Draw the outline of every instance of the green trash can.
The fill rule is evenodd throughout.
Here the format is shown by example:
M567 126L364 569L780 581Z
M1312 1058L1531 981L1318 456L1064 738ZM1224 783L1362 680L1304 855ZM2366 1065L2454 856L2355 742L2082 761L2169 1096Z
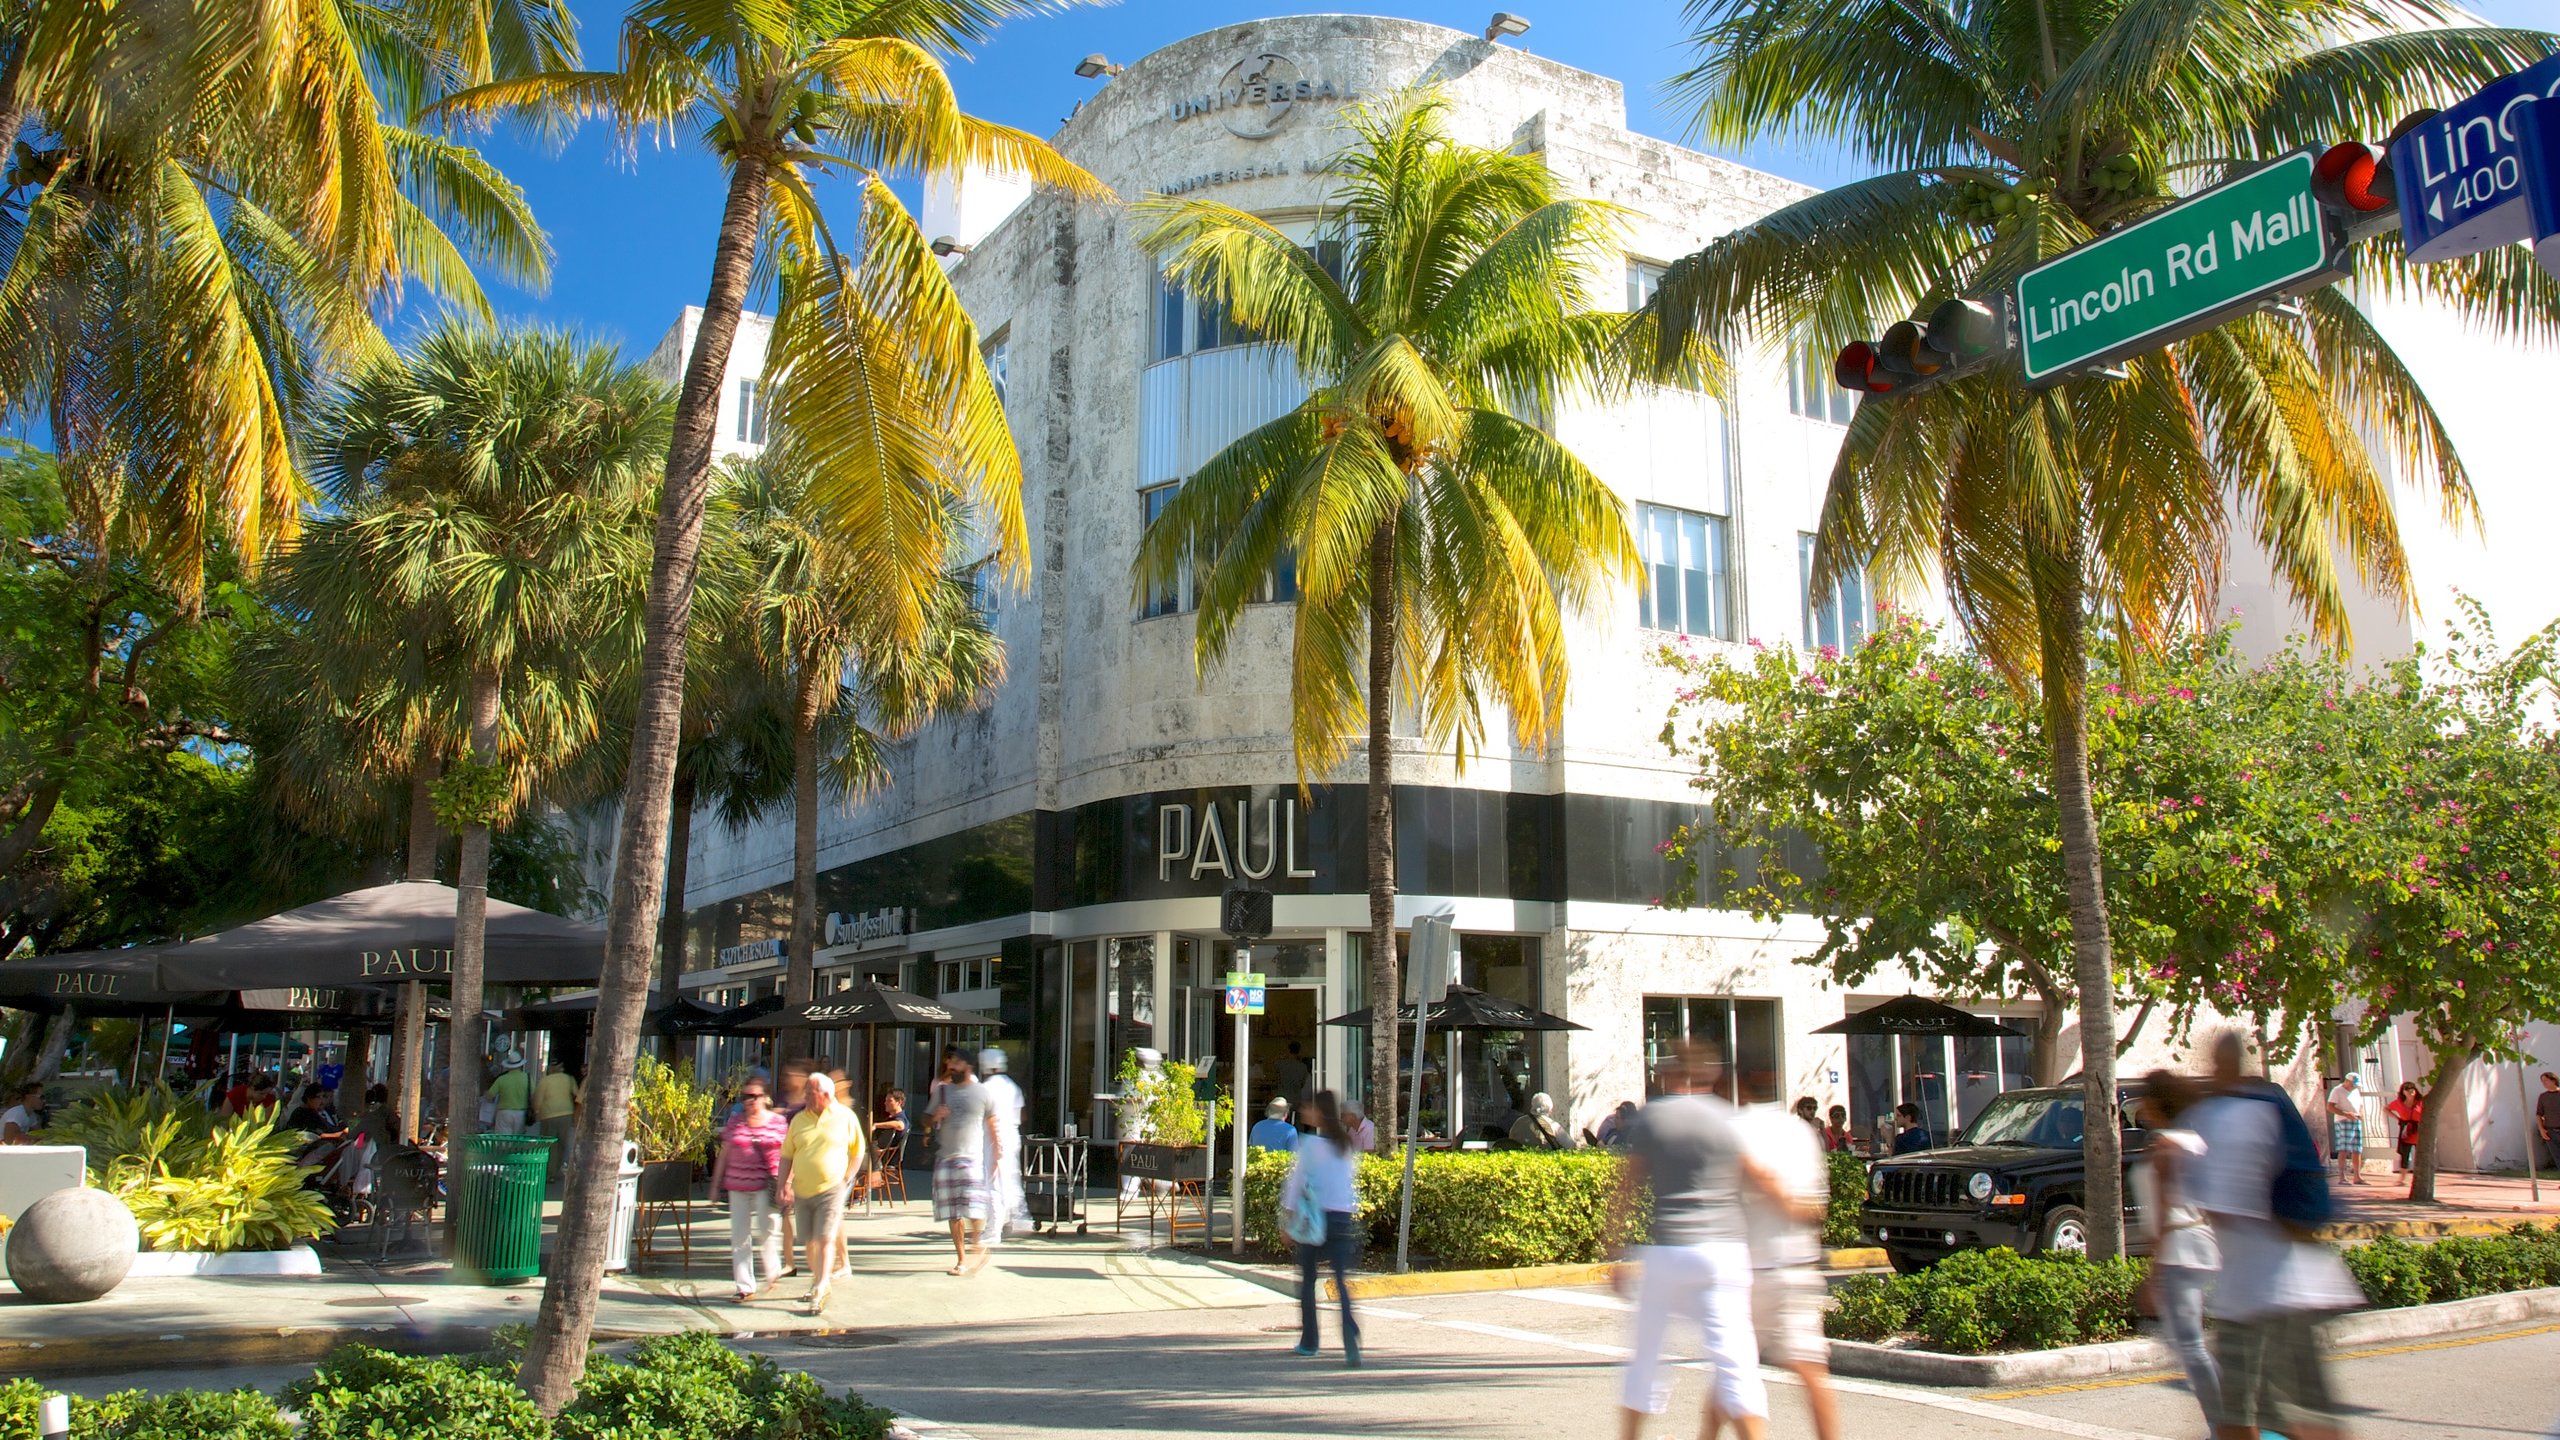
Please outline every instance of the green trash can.
M478 1283L520 1283L540 1274L542 1217L549 1153L555 1142L550 1137L482 1134L466 1137L460 1146L457 1172L448 1178L455 1224L455 1261L457 1270Z

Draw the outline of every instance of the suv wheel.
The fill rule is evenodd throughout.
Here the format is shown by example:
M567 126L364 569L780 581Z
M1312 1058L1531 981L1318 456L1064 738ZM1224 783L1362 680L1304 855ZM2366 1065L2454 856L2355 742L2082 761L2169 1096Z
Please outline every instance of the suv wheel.
M2038 1247L2039 1253L2086 1254L2088 1246L2088 1231L2086 1213L2078 1206L2062 1205L2048 1212L2041 1228Z
M1897 1248L1887 1247L1886 1253L1893 1270L1898 1274L1907 1275L1916 1274L1928 1268L1931 1262L1927 1257Z

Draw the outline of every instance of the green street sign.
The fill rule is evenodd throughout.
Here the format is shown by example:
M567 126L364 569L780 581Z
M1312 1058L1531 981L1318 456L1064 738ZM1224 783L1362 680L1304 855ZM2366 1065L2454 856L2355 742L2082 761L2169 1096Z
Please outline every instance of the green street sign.
M2207 330L2330 268L2331 248L2311 191L2313 156L2299 151L2051 260L2021 276L2016 288L2024 377L2031 385L2075 369L2104 364Z

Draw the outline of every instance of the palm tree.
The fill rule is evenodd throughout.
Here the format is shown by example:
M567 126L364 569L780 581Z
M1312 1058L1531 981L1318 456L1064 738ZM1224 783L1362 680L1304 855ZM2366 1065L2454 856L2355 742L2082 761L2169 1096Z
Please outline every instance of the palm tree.
M1026 568L1019 461L972 323L888 178L988 167L1079 196L1107 198L1108 190L1033 136L962 113L942 64L1006 19L1057 8L1041 0L641 0L624 19L620 71L547 74L475 87L445 102L445 113L469 118L516 112L613 117L627 141L684 126L698 132L729 175L704 310L682 381L660 503L629 772L616 851L590 1086L564 1202L557 1264L520 1375L546 1414L567 1403L583 1364L605 1257L612 1179L660 906L691 616L720 385L760 251L779 291L768 359L777 428L808 445L812 502L871 573L902 644L926 633L959 501L995 542L994 564L1015 580ZM810 187L821 174L851 180L859 197L858 250L839 247Z
M201 583L206 545L227 540L250 565L296 530L304 495L289 436L332 371L387 355L374 312L398 299L405 280L485 316L471 261L495 264L510 280L540 284L548 252L520 192L473 150L401 126L410 112L451 85L575 63L574 30L556 0L417 0L381 5L325 0L284 10L252 0L212 0L176 7L26 0L0 22L0 147L19 143L0 203L0 406L47 422L91 542L147 556L183 591Z
M1294 554L1300 588L1292 653L1293 742L1301 778L1329 770L1349 753L1366 696L1370 1002L1383 1015L1397 1005L1391 720L1400 699L1461 762L1481 743L1485 700L1502 708L1520 745L1542 747L1556 726L1566 678L1563 615L1638 563L1619 497L1535 420L1572 392L1604 386L1620 371L1624 318L1592 307L1587 275L1616 252L1607 206L1568 197L1543 160L1456 143L1444 131L1445 100L1423 90L1350 114L1351 142L1330 162L1340 187L1329 229L1343 246L1340 277L1268 221L1210 200L1148 199L1138 209L1151 226L1141 244L1165 261L1170 280L1201 294L1290 354L1313 388L1300 407L1231 444L1192 476L1144 535L1135 569L1139 590L1174 580L1187 563L1197 576L1196 663L1205 673L1227 654L1241 612L1276 566ZM1396 1033L1383 1024L1371 1033L1369 1101L1382 1129L1394 1129Z
M744 562L746 613L777 689L788 698L794 849L792 908L784 997L789 1005L814 999L819 801L822 781L850 800L890 783L889 746L930 719L982 705L1003 680L1005 650L975 602L972 567L946 568L922 635L909 640L879 602L871 575L811 504L813 469L800 446L788 436L759 456L731 464L713 500L723 529L733 535ZM806 1032L783 1031L786 1048L806 1042Z
M518 810L539 783L598 732L594 704L632 643L653 478L666 444L670 403L663 386L604 347L550 331L485 331L450 322L425 336L404 358L363 372L331 411L313 448L318 472L343 510L316 523L304 574L314 593L307 621L323 644L355 653L402 629L438 638L444 774L433 786L439 824L459 833L448 1122L458 1136L475 1128L479 1108L485 917L492 826Z
M2514 30L2440 28L2460 13L2433 0L2311 0L2284 6L2233 0L1701 0L1691 6L1699 63L1675 81L1713 139L1808 135L1840 144L1885 172L1777 210L1674 265L1653 302L1665 344L1701 333L1728 346L1793 339L1819 354L1950 295L1993 293L2042 260L2172 203L2176 193L2299 147L2382 135L2414 107L2447 101L2548 52L2550 37ZM1863 556L1884 586L1917 586L1935 569L1975 644L2022 685L2040 682L2068 890L2088 1114L2110 1114L2115 1094L2114 973L2087 762L2085 677L2092 624L2144 647L2183 624L2211 624L2226 546L2252 540L2270 557L2318 635L2348 639L2342 559L2364 586L2405 604L2407 579L2382 461L2436 490L2451 520L2474 513L2468 479L2428 398L2354 302L2326 288L2305 297L2299 317L2264 311L2130 361L2119 376L2091 375L2028 391L2012 372L1986 374L1910 399L1862 403L1848 429L1819 525L1816 586ZM2560 290L2513 249L2439 267L2406 267L2392 243L2372 243L2355 262L2364 286L2443 302L2499 331L2549 333L2560 316ZM2122 1251L2120 1146L2117 1126L2085 1127L2091 1253Z

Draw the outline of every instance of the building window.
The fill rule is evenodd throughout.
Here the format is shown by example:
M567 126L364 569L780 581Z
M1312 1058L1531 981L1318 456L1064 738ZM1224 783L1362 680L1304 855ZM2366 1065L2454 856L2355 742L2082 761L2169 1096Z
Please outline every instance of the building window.
M1798 416L1837 425L1848 424L1855 407L1855 396L1837 384L1832 374L1830 360L1805 344L1799 343L1791 348L1788 368L1790 409Z
M1647 996L1641 1001L1648 1093L1657 1069L1685 1041L1710 1041L1726 1063L1716 1093L1739 1104L1740 1077L1753 1076L1759 1093L1781 1093L1783 1076L1779 1001L1771 999Z
M1189 607L1189 569L1187 561L1180 574L1165 580L1151 582L1141 598L1139 618L1146 619L1175 614ZM1142 511L1142 533L1155 524L1180 487L1178 482L1146 488L1140 492Z
M1269 574L1264 577L1253 598L1255 603L1294 603L1298 598L1298 583L1294 545L1284 548Z
M1630 258L1627 262L1627 308L1630 313L1639 310L1651 301L1667 271L1667 266Z
M1249 343L1258 338L1231 317L1221 302L1183 290L1161 274L1155 278L1156 302L1151 360L1161 361L1204 350Z
M1637 538L1645 567L1639 587L1640 623L1647 628L1706 638L1734 639L1724 518L1663 506L1639 505Z
M739 442L760 445L767 442L767 412L769 393L756 379L741 379L738 383L738 419L736 437Z
M1813 582L1816 536L1799 533L1800 585L1804 619L1803 644L1807 651L1827 648L1843 654L1858 647L1867 636L1873 609L1863 565L1846 566L1832 584L1817 592Z
M986 347L984 352L986 369L1000 405L1009 403L1008 383L1009 361L1009 334L1000 332Z

